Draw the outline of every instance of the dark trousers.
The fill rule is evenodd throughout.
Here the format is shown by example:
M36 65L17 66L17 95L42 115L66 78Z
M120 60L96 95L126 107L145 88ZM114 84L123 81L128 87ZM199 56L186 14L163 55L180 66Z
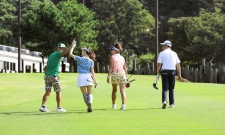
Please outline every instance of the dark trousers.
M176 71L174 70L163 70L161 71L162 83L162 102L167 101L167 90L169 90L169 102L170 106L172 103L174 106L174 93L175 81Z

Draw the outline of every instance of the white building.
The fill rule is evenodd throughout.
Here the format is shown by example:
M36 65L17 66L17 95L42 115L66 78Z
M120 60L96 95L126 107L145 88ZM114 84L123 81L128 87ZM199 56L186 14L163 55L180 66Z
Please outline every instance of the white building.
M43 67L46 66L47 62L47 58L44 59L44 66L43 64L41 56L40 58L41 53L39 52L34 51L34 52L28 50L22 49L21 50L21 59L20 66L21 64L20 70L22 71L19 71L20 72L24 73L43 72ZM18 72L18 53L18 48L14 47L7 46L3 45L0 44L0 72L10 73L14 73ZM67 63L67 58L62 57L61 62L59 69L59 72L62 72L62 68L65 72L69 72L69 63ZM63 68L61 67L65 67L65 69Z

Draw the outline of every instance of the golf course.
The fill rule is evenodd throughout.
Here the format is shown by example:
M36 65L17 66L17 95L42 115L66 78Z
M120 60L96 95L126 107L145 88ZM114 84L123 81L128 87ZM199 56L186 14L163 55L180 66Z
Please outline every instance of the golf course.
M162 109L162 103L161 98L162 92L161 79L157 85L158 91L152 87L155 82L155 75L132 75L130 80L135 79L126 90L127 101L126 106L126 110L120 110L121 98L119 88L117 92L116 109L112 109L111 94L112 89L111 84L106 83L107 73L96 73L96 77L99 85L97 89L93 88L93 112L87 114L87 108L85 104L80 90L77 86L77 73L59 73L62 90L62 107L68 112L56 112L56 103L55 94L53 90L47 101L46 106L51 112L40 112L39 110L44 92L44 73L18 73L8 74L0 73L0 135L225 135L225 84L202 83L182 82L176 81L175 88L175 107L170 109L168 104L166 109Z

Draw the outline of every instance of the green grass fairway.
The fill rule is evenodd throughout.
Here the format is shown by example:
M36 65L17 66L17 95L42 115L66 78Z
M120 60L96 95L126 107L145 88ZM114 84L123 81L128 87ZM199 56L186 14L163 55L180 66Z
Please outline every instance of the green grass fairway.
M86 107L80 90L77 86L77 73L60 73L61 83L63 91L62 94L62 107L68 110L64 113L56 113L56 107L55 94L53 91L45 106L52 112L46 113L39 112L39 110L44 92L43 88L44 86L43 74L37 73L32 74L0 74L0 135L225 135L225 84L193 83L176 82L175 93L175 108L161 109L161 80L158 86L160 90L156 90L151 86L155 81L155 75L134 75L129 79L136 79L131 84L130 88L126 89L127 99L127 110L119 110L121 103L119 89L117 95L117 109L111 109L111 85L106 83L107 74L96 74L99 85L98 89L94 89L93 113L87 113Z

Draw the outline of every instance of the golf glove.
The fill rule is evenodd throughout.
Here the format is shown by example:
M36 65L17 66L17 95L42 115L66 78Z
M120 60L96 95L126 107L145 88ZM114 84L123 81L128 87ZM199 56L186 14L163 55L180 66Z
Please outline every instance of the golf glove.
M72 45L73 48L76 47L76 40Z

